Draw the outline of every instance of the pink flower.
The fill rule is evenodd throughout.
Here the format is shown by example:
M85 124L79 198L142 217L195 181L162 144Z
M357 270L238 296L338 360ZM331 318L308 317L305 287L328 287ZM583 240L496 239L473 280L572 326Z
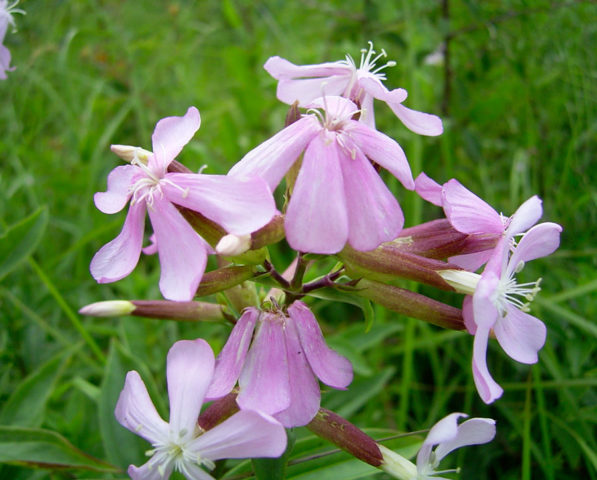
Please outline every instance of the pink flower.
M276 420L265 414L247 410L235 414L212 429L204 431L198 426L197 421L205 395L214 373L214 355L208 344L202 338L194 341L186 340L178 341L171 348L167 357L167 378L170 407L170 422L166 422L159 416L138 373L134 371L129 371L115 410L115 417L121 425L150 442L154 448L147 453L152 457L141 468L131 465L127 471L134 480L160 480L168 478L174 470L180 472L189 480L214 480L200 466L214 469L214 461L225 458L278 457L285 451L287 438L284 428Z
M183 117L168 117L158 121L152 137L153 154L148 154L146 164L134 153L132 164L115 168L108 176L108 191L94 194L95 205L103 212L111 214L121 211L130 200L130 207L121 233L98 251L92 260L90 268L93 277L100 283L114 282L128 275L135 267L141 253L144 229L145 211L149 213L161 266L160 290L166 299L184 301L192 299L205 269L208 254L212 249L186 221L175 205L181 206L198 212L222 226L226 231L239 235L251 233L266 224L276 212L274 200L268 187L260 178L239 179L225 176L166 172L168 166L195 134L200 124L200 116L197 108L191 107Z
M338 95L350 99L360 107L361 121L373 128L375 124L373 105L374 98L385 102L407 127L415 133L433 136L439 135L444 131L440 117L405 108L402 103L407 97L407 91L401 88L390 91L381 82L387 78L381 71L387 67L394 66L395 62L391 61L377 68L376 62L387 55L383 49L378 56L373 49L373 44L369 41L369 50L361 49L361 60L358 68L351 56L347 55L345 60L320 64L298 66L280 57L270 57L263 67L278 81L277 93L278 99L287 104L291 104L298 100L300 106L306 106L322 95Z
M239 391L237 402L241 409L258 410L274 416L286 427L302 426L310 422L320 407L320 390L316 377L329 386L339 389L345 389L352 380L352 367L348 360L327 347L316 319L304 303L296 301L288 307L288 314L278 311L260 311L253 307L246 309L238 321L217 360L215 378L207 394L207 398L217 398L228 394L239 379ZM256 328L255 338L251 340Z
M8 28L10 26L14 27L15 23L12 14L17 13L25 14L25 11L15 8L18 3L18 0L13 3L14 4L9 5L7 0L0 0L0 80L7 79L6 72L14 70L14 67L10 67L11 55L8 49L3 44L4 39Z
M415 191L423 198L433 204L443 207L446 216L455 230L465 234L501 238L505 236L511 238L527 230L538 221L542 214L542 203L538 196L533 196L523 203L510 218L499 213L483 200L466 188L454 178L444 184L440 185L422 172L415 180ZM474 271L487 262L495 249L490 249L479 252L451 257L448 261L467 270Z
M251 151L229 171L229 175L239 177L259 175L274 189L304 150L302 163L285 215L285 227L288 243L297 251L327 254L338 253L348 241L355 249L363 251L374 249L383 242L394 239L402 229L404 218L399 204L380 178L369 159L387 169L409 189L415 188L411 172L402 148L392 139L360 122L351 119L358 108L354 103L342 97L326 97L313 102L312 108L325 108L323 115L318 111L306 115Z
M521 363L532 364L538 361L538 351L544 346L546 335L545 325L538 319L528 313L530 303L538 292L540 281L518 284L514 276L521 271L525 262L546 256L554 252L559 246L561 227L554 223L543 223L535 226L522 236L517 245L512 250L509 237L504 237L499 243L479 279L473 295L465 297L463 305L463 315L468 331L474 335L473 358L472 364L474 380L478 391L484 402L491 403L502 395L503 390L492 378L486 365L486 353L489 334L492 329L500 345L510 357Z

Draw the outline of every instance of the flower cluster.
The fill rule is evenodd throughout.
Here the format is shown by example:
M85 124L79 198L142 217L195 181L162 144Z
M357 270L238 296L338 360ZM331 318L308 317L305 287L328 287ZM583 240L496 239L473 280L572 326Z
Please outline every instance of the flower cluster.
M194 173L175 160L200 127L200 112L191 106L184 116L160 119L152 136L152 151L114 144L113 151L131 164L117 167L108 176L107 191L95 193L95 204L103 213L114 214L130 204L121 233L98 251L91 263L91 273L99 283L114 282L132 273L142 253L158 253L161 270L159 286L165 300L96 303L82 309L82 313L100 316L123 314L187 320L231 321L235 325L216 360L206 340L181 340L172 345L166 361L170 417L168 424L160 418L137 371L128 374L115 411L118 422L151 443L150 458L142 467L131 466L128 473L135 479L165 479L176 470L189 479L209 479L215 461L225 458L278 457L286 450L285 428L304 426L370 464L404 480L439 479L438 463L450 452L465 445L485 444L495 437L495 421L478 417L457 425L462 413L451 414L432 427L417 456L416 465L377 443L352 424L321 408L320 381L331 388L346 390L354 378L350 360L328 347L318 321L308 306L313 292L358 296L393 310L447 328L466 330L473 336L473 378L482 400L489 404L501 396L502 390L488 372L486 357L488 341L492 333L509 356L522 363L534 363L547 335L544 323L529 314L529 303L539 290L539 281L518 284L515 277L529 260L549 255L558 247L561 227L553 222L535 225L542 214L541 200L533 195L510 218L499 213L453 178L441 186L422 172L415 181L404 151L396 141L375 129L374 99L384 101L409 130L432 137L444 131L440 118L402 106L408 95L404 89L387 90L383 70L395 63L376 64L386 53L376 54L371 43L357 66L350 56L338 62L299 66L279 57L269 58L264 67L278 81L277 98L291 105L288 126L249 152L225 176ZM444 210L446 219L403 229L405 221L400 205L377 171L381 166L405 186ZM462 310L392 284L398 277L465 294ZM285 273L278 273L266 248L284 238L297 256ZM319 255L334 255L339 262L325 274L304 279ZM272 192L286 179L286 201L278 212ZM227 299L216 304L192 299L224 291ZM146 211L153 229L148 248L143 246ZM205 273L209 255L218 253L220 268ZM276 287L266 294L245 281ZM203 401L214 402L200 415Z

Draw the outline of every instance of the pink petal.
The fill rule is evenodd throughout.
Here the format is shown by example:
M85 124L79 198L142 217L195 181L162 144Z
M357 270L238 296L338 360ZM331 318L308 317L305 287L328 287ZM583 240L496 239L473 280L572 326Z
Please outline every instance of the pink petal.
M336 253L344 247L348 237L348 222L340 161L340 157L343 153L338 146L334 134L319 134L311 141L305 152L302 165L286 212L285 225L287 240L292 248L299 251L326 254Z
M365 92L358 99L354 99L354 101L359 101L361 113L358 121L364 124L370 128L375 129L374 99L373 96Z
M537 352L542 348L545 343L546 337L546 327L539 319L520 310L512 305L508 304L507 309L507 314L499 318L494 327L494 332L499 343L504 350L510 357L519 362L527 364L535 364L538 360Z
M98 283L107 283L119 280L127 276L135 267L138 262L141 251L143 239L145 216L145 202L140 202L130 206L121 232L116 238L101 248L95 255L91 261L90 268L91 273Z
M351 382L353 378L352 366L349 360L329 348L326 344L316 319L311 311L303 302L296 301L288 307L288 312L297 329L302 347L311 368L317 377L324 383L334 388L341 389L345 389Z
M356 150L355 159L343 155L340 160L343 176L349 227L348 241L355 250L366 251L377 248L381 243L395 239L403 227L404 217L397 201L376 172L371 164L360 151Z
M227 231L236 235L245 235L257 230L269 222L277 211L274 199L268 185L260 178L240 179L229 176L172 173L165 176L169 183L164 183L163 190L169 200L177 204L198 212L222 226Z
M289 371L289 376L292 380L290 383L290 395L291 401L288 408L276 414L275 418L279 421L287 428L306 425L314 418L318 411L320 406L320 390L319 385L309 364L300 342L294 321L290 320L286 324L285 337Z
M300 106L305 106L315 99L324 95L341 95L349 83L350 78L345 75L334 75L328 77L304 79L281 79L278 84L277 89L277 98L281 101L288 104L292 104L297 100Z
M334 75L342 75L349 76L352 72L351 67L337 62L328 62L320 64L304 65L296 65L285 59L278 56L274 56L269 58L264 65L264 69L273 77L278 80L282 79L297 78L326 77Z
M500 282L499 277L491 271L487 273L487 268L482 275L476 288L473 297L473 310L475 323L478 327L482 326L488 329L492 328L499 317L498 310L493 301Z
M127 472L132 480L161 480L168 479L174 469L174 463L168 463L163 471L158 470L159 463L157 461L157 457L154 456L147 462L140 467L130 465Z
M307 106L310 108L323 109L327 115L337 119L350 119L354 114L358 112L358 108L356 104L350 100L350 99L338 96L331 96L327 94L324 96L320 96L315 99Z
M501 397L503 390L494 380L488 370L486 362L487 345L489 334L489 329L484 326L479 325L474 338L472 368L474 381L478 392L482 400L488 404Z
M417 111L408 108L398 103L392 103L388 102L388 105L396 115L397 115L407 128L416 133L428 136L437 136L443 133L443 128L442 121L438 116Z
M229 171L228 175L238 178L259 176L265 180L273 191L280 182L285 174L295 162L306 146L318 132L322 130L320 123L314 115L307 115L284 129L248 153Z
M189 449L201 457L214 461L225 458L280 457L286 449L287 439L284 427L272 417L256 411L242 410L189 443Z
M239 377L250 344L257 319L259 315L259 311L254 307L246 309L234 327L224 347L217 358L213 380L206 395L209 400L219 398L227 394L231 391Z
M351 121L349 126L346 127L347 134L368 158L374 161L394 175L407 189L413 190L415 185L409 165L403 150L398 143L384 134L368 127L364 124L356 121Z
M142 380L136 371L129 371L126 377L124 387L120 394L118 401L115 408L115 417L120 424L132 432L140 436L151 443L163 441L168 438L169 426L158 414L150 398L146 388Z
M205 394L213 378L215 360L214 355L208 343L202 339L195 340L182 340L175 343L170 349L167 356L167 378L170 409L170 429L180 437L192 438Z
M523 203L512 216L507 230L507 235L514 236L527 230L537 222L542 215L542 202L540 198L536 196L533 196Z
M142 173L138 167L130 165L125 165L114 168L108 176L107 183L108 187L106 192L97 192L94 196L94 201L97 208L104 213L111 214L118 212L123 209L129 200L131 193L130 188L134 182L134 177L138 176Z
M443 206L447 217L455 229L463 233L472 234L485 234L489 233L502 234L505 229L501 216L490 206L480 198L467 189L455 179L452 179L443 185Z
M549 222L545 222L535 226L528 231L520 240L508 262L507 273L509 277L517 267L521 261L527 262L537 258L541 258L551 254L559 247L560 241L561 226L557 224Z
M150 244L142 249L142 252L146 255L152 255L156 254L158 250L156 241L155 236L155 234L152 234L149 238Z
M156 238L161 269L161 273L159 285L161 293L166 299L178 301L190 301L194 296L205 269L207 260L207 250L205 242L186 221L181 214L170 202L155 195L153 205L148 210Z
M10 51L0 42L0 80L4 80L8 77L5 72L14 70L14 66L13 68L10 67L11 57Z
M415 190L422 198L431 203L437 206L443 206L442 186L429 177L425 173L421 173L415 180Z
M493 253L493 249L489 249L482 251L473 253L454 256L448 258L449 263L451 263L459 267L469 271L473 272L477 270L490 259Z
M194 107L190 107L184 116L174 116L163 118L157 123L152 136L153 156L149 157L149 165L154 171L164 173L169 165L192 138L200 126L201 121L199 111Z
M261 320L251 348L247 356L239 381L240 392L237 398L237 402L241 409L256 410L269 414L274 414L287 408L290 404L290 390L287 354L285 344L283 324L285 320L280 314L276 314L264 312L261 316Z
M456 412L448 415L436 423L430 430L423 444L436 445L453 440L458 436L458 419L469 416L463 413Z
M391 91L386 88L380 80L371 76L367 76L359 78L358 83L359 88L363 89L367 94L377 99L385 102L389 104L399 104L406 100L408 94L406 90L401 88L395 89Z
M464 422L458 426L456 436L449 440L441 442L435 451L435 457L438 462L442 460L449 453L459 448L464 446L484 444L492 441L496 433L495 420L487 418L473 418Z
M466 295L463 300L462 313L464 321L465 326L468 332L472 335L476 333L477 326L474 320L473 305L473 297L470 295Z

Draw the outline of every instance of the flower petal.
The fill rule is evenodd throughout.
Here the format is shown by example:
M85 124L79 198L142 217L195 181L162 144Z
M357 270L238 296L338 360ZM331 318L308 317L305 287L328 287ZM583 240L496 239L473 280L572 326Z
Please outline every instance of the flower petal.
M454 256L448 258L449 263L451 263L463 269L473 272L477 270L490 259L493 253L493 249L489 249L487 250L481 251L473 253Z
M118 401L115 408L115 417L120 424L132 432L140 436L152 444L164 440L168 438L168 425L158 414L150 398L146 388L139 374L135 371L129 371L126 377L124 387L120 394Z
M277 89L277 98L281 101L287 104L292 104L297 100L300 106L306 106L315 99L324 95L341 95L349 83L351 77L344 75L333 75L327 77L303 79L281 79L278 84Z
M168 200L154 197L153 205L148 210L156 238L161 269L160 290L166 299L180 301L190 301L194 296L205 269L207 260L207 247L205 242L186 221L178 210Z
M174 465L172 462L168 463L163 470L157 468L160 466L155 455L151 459L140 467L130 465L127 472L132 480L161 480L168 479L174 469Z
M152 143L154 155L149 157L149 167L164 174L168 166L175 158L186 144L190 141L200 126L201 121L199 111L194 107L190 107L184 116L174 116L163 118L157 123L152 136Z
M194 434L198 416L207 390L213 378L215 361L213 352L207 342L201 338L194 340L185 340L177 341L170 349L167 356L167 379L170 408L170 430L182 438L190 439Z
M296 327L295 322L291 320L286 323L285 337L289 371L289 376L292 380L290 383L290 404L288 408L275 414L275 418L279 421L287 428L306 425L314 418L318 411L320 406L320 387L311 368L301 345Z
M542 215L542 202L540 198L535 195L524 202L515 212L510 219L507 231L507 235L514 236L527 230L537 222Z
M357 148L355 158L341 155L340 160L343 177L349 227L348 240L351 246L357 250L366 251L375 249L382 243L396 238L404 225L404 217L401 209L396 199L386 186L371 164Z
M481 399L488 404L501 397L503 390L494 380L488 370L486 360L487 347L489 334L489 329L485 326L478 325L478 327L474 337L472 366L474 382Z
M508 263L506 274L511 275L521 262L527 262L537 258L541 258L551 254L559 247L560 241L561 226L557 224L549 222L545 222L531 228L519 241Z
M204 433L189 443L189 449L202 457L213 461L225 458L245 458L268 457L278 457L283 454L286 448L287 438L284 427L273 418L268 415L256 411L246 410L238 412L220 424Z
M248 353L239 381L240 392L237 398L237 402L241 409L256 410L269 414L274 414L287 408L290 404L290 390L287 354L285 344L283 325L284 319L281 315L265 312L261 314L261 320L251 348Z
M224 347L218 356L216 362L214 377L206 395L209 400L219 398L227 394L231 391L239 377L242 368L244 364L246 355L250 345L254 329L260 312L254 307L246 309L235 325Z
M315 115L307 115L282 130L272 137L249 152L229 171L228 175L238 178L259 176L265 180L273 191L310 141L322 128Z
M142 252L146 255L153 255L157 253L158 249L155 237L155 234L151 234L149 238L149 242L151 242L146 247L142 248Z
M459 412L455 412L446 416L435 424L430 430L423 444L436 445L454 440L458 435L458 418L467 417L468 415Z
M463 233L470 234L484 234L491 233L502 234L505 229L501 216L488 204L476 195L467 189L455 179L451 179L443 185L443 206L447 217L455 229Z
M428 136L437 136L443 133L443 127L441 118L435 115L421 112L410 109L401 104L388 102L388 105L404 124L407 128L416 133Z
M457 435L450 440L441 442L435 451L435 457L438 462L442 460L449 453L463 446L476 445L488 443L494 439L496 433L495 420L487 418L472 418L459 425L457 429Z
M389 91L380 80L371 76L360 77L358 81L359 87L371 96L377 99L385 102L389 104L399 104L406 100L408 94L406 90L401 88L396 89Z
M468 332L472 335L474 335L476 331L476 324L474 320L473 305L473 297L470 295L466 295L463 300L462 313L464 321L465 326Z
M302 301L296 301L288 307L288 312L297 329L300 341L310 366L317 377L324 383L332 387L339 389L345 389L351 382L353 378L353 373L352 366L349 360L329 348L326 344L316 319L308 307Z
M510 357L519 362L527 364L535 364L538 360L537 352L542 348L545 343L546 337L546 327L539 319L520 310L513 305L507 304L507 314L499 318L494 327L494 332L499 343L504 350Z
M344 75L348 76L352 74L351 68L344 64L337 62L328 62L319 64L303 65L296 65L285 59L278 56L273 56L268 59L264 65L264 69L275 79L306 78L326 77L334 75Z
M269 222L277 211L274 199L268 186L262 178L239 179L231 176L172 173L165 176L168 182L164 184L163 189L168 199L172 202L198 212L222 226L227 231L236 235L244 235L254 232Z
M343 154L338 145L334 134L316 136L307 147L285 217L285 229L288 242L293 249L304 252L327 254L338 253L344 246L348 237L348 223L342 174L339 157Z
M94 196L94 201L97 208L104 213L111 214L118 212L123 209L129 200L131 195L130 188L133 185L135 176L140 174L140 169L132 165L123 165L113 169L108 176L107 181L107 192L96 192Z
M139 202L130 206L122 229L119 235L113 240L104 246L96 253L91 262L90 269L92 275L98 283L110 283L121 279L130 274L137 264L140 256L142 246L145 220L145 202Z
M422 198L431 203L437 206L443 206L442 186L429 177L425 173L421 173L415 180L415 190Z
M408 190L413 190L415 185L409 165L403 150L398 143L386 135L371 128L360 122L352 121L346 129L348 135L366 156L387 170L399 180Z

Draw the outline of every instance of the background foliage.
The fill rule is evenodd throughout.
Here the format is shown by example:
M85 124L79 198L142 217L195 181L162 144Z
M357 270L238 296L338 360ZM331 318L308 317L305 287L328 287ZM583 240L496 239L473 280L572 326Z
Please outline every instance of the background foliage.
M498 437L493 444L464 450L452 461L462 466L461 479L597 478L595 325L597 280L594 235L597 218L596 164L597 113L597 6L592 2L428 0L414 1L365 0L244 2L239 0L129 2L109 0L64 1L24 0L20 5L28 14L16 18L19 31L5 39L17 68L0 86L0 219L4 237L0 239L0 403L0 446L4 452L6 434L19 428L42 428L58 432L82 451L121 467L141 461L144 445L115 423L111 413L127 369L139 369L160 409L165 412L164 359L175 339L205 337L218 352L229 330L223 325L179 324L140 319L82 319L75 312L80 306L106 298L159 298L157 259L145 257L131 276L115 284L98 286L89 275L88 264L95 251L119 232L124 215L104 216L93 207L92 193L105 189L106 175L119 161L108 149L112 142L150 147L150 135L158 118L183 114L191 104L201 109L202 128L178 159L195 169L208 164L207 173L223 173L249 150L282 128L286 107L275 100L275 81L261 68L268 56L279 55L299 64L341 59L349 51L354 58L370 39L399 64L387 71L387 86L408 89L407 107L442 115L446 130L440 138L423 138L410 133L383 105L377 105L378 127L401 142L416 174L423 170L441 182L455 177L507 215L535 192L544 199L544 219L564 225L561 250L547 260L533 262L528 277L544 276L543 290L532 309L548 325L548 340L535 367L516 364L493 345L489 352L491 370L507 392L495 405L485 406L475 392L470 371L471 338L377 309L373 329L366 334L361 310L313 301L333 345L352 359L357 376L349 392L325 392L324 403L360 426L410 430L426 429L451 410L498 419ZM373 475L350 464L337 470L348 458L336 453L322 462L303 463L295 478L352 478ZM37 470L9 465L0 467L0 478L123 478L121 473ZM438 209L397 188L409 225L441 215ZM297 428L299 452L310 452L318 445ZM444 64L430 64L428 56L444 45ZM423 288L427 294L457 305L461 299ZM56 440L47 461L59 460L64 444ZM289 257L282 245L274 254L280 270ZM22 239L20 256L12 250L15 238ZM22 263L5 264L7 258L22 258Z

